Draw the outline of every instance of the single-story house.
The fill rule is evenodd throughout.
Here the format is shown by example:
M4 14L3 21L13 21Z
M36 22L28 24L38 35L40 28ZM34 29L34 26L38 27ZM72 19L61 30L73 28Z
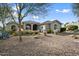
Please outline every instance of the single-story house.
M56 30L60 31L61 25L62 23L57 20L53 20L55 21L48 21L41 23L34 21L26 21L22 22L22 29L25 30L35 30L36 31L37 30L42 31L50 29L52 30ZM6 30L13 30L18 31L18 23L12 22L10 22L6 24Z
M57 30L59 33L61 28L62 23L57 20L53 20L55 21L47 21L42 23L41 26L42 30L41 28L42 31L46 30L50 30L48 29L55 31L53 30Z

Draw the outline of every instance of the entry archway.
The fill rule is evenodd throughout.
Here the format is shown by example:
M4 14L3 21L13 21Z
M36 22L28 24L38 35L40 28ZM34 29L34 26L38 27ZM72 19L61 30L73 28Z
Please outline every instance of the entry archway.
M31 25L30 24L26 24L26 30L31 30Z
M38 29L38 25L36 24L33 25L33 30L37 30Z
M16 26L14 25L12 25L11 28L12 31L16 31Z

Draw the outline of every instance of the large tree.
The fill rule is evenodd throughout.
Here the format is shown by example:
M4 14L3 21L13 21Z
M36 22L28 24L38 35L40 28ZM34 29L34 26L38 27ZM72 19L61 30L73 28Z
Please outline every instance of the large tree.
M8 6L8 4L4 4L2 3L0 4L0 20L3 26L3 31L5 31L6 22L7 22L13 18L15 18L12 16L12 13L13 11L12 11L11 7ZM12 16L12 17L11 17Z
M48 4L44 3L18 3L11 5L16 9L15 12L17 14L17 18L19 23L19 40L22 41L21 32L21 30L22 20L29 15L33 15L31 14L38 15L42 15L42 16L46 14L47 10L46 11L46 6L48 6Z
M72 11L74 13L75 16L79 17L79 3L74 3L72 4ZM75 33L74 33L74 35L73 35L74 38L78 38L76 37ZM74 31L74 32L76 32Z
M74 14L78 17L79 17L79 3L75 3L73 4L72 5L72 9L74 10L72 10Z

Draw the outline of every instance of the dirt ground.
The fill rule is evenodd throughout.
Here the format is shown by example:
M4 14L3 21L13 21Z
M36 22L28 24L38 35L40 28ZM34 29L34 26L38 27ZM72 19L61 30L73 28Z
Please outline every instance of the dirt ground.
M59 35L49 34L46 36L45 36L41 34L42 35L30 36L22 36L23 42L19 42L18 37L19 36L15 36L10 38L6 40L0 40L0 55L3 56L79 56L79 39L75 39L70 36L72 35Z

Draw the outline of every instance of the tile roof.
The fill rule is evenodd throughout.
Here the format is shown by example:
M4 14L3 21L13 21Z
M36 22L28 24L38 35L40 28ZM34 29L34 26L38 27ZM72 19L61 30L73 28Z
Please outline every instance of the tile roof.
M47 24L57 22L60 24L63 24L57 20L53 20L55 21L46 21L41 24Z
M33 21L25 21L22 23L31 24L41 24L39 22Z

